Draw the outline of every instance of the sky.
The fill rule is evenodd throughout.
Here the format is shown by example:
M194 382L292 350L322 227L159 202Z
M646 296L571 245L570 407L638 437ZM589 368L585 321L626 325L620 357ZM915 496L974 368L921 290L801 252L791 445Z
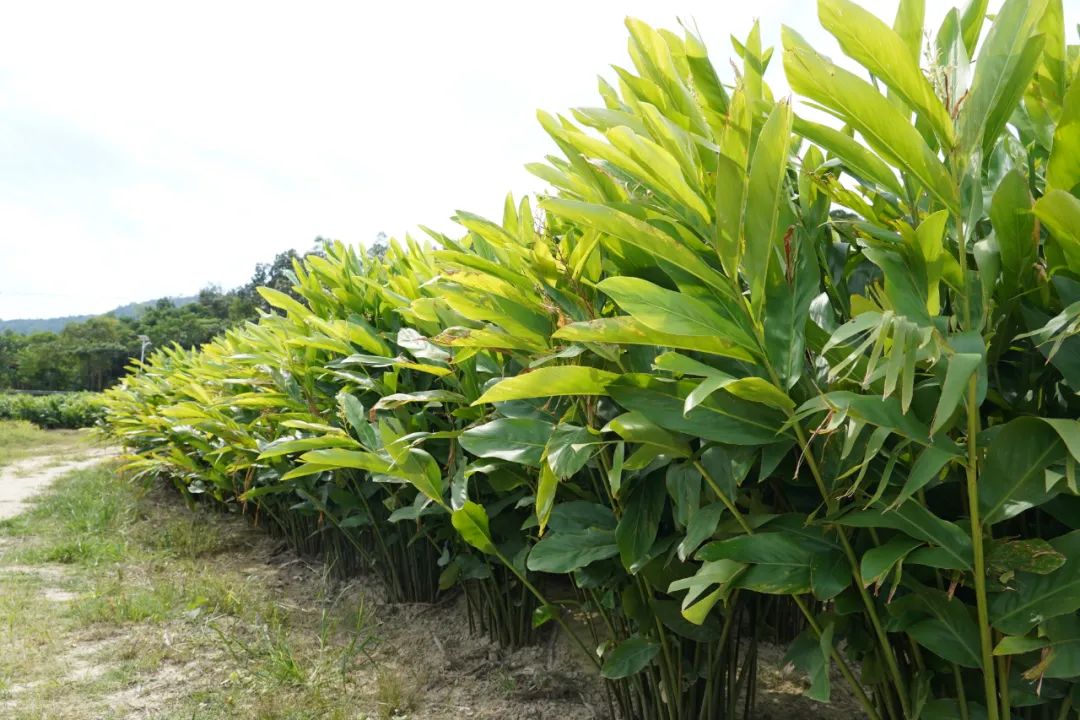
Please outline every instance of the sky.
M839 49L818 24L812 0L666 0L546 0L542 4L511 2L240 2L102 2L28 2L7 4L0 30L0 319L98 313L128 302L191 294L212 283L227 289L244 283L258 264L289 248L307 249L317 235L368 245L381 231L399 238L423 225L454 233L451 217L458 208L499 219L505 195L543 191L544 185L522 167L555 150L535 119L537 108L553 112L597 104L596 76L612 77L611 64L629 65L623 19L628 15L677 30L679 19L697 26L724 81L732 80L730 33L743 38L759 18L765 43L778 46L781 23L797 28L814 46L839 59ZM864 5L891 23L897 0L865 0ZM786 94L778 52L767 77L778 95ZM927 0L928 23L935 28L951 2ZM1077 21L1079 0L1066 0L1067 28Z

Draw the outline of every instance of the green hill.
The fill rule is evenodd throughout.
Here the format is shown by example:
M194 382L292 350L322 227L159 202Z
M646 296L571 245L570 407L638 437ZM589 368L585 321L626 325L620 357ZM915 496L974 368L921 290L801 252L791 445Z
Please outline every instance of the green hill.
M92 314L48 318L0 320L0 333L9 330L19 334L31 334L39 332L52 332L57 333L70 323L82 322L96 316ZM155 304L157 300L128 303L103 314L118 317L135 317L142 313L145 309ZM194 302L198 299L196 295L184 297L168 298L178 307Z

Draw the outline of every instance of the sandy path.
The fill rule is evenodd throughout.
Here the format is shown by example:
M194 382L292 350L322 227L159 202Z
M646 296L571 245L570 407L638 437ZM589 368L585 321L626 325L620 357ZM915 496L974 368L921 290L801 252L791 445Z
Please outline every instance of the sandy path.
M22 459L0 469L0 520L17 515L26 509L28 499L59 477L71 471L86 468L117 455L119 451L115 448L94 448L76 453L54 454L46 454Z

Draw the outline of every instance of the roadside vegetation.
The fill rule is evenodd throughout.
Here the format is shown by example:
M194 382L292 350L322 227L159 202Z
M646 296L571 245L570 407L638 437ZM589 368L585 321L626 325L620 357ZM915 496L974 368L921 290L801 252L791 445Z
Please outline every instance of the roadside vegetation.
M8 393L0 392L0 420L11 420L29 422L40 428L47 429L77 429L91 427L98 423L104 416L105 408L104 396L100 393L82 392L35 395L23 393Z

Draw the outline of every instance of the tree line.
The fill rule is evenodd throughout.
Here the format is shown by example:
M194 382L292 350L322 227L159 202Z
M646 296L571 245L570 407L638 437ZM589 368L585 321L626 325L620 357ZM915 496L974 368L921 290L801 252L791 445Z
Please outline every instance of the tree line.
M176 344L188 348L201 346L228 328L259 317L259 312L271 310L256 290L264 286L292 294L292 264L297 258L323 254L324 238L316 238L315 247L302 255L291 249L276 255L272 263L258 263L249 282L226 292L216 286L208 286L199 293L194 302L179 305L169 298L160 299L133 317L118 317L108 314L68 324L60 332L38 332L22 334L7 330L0 334L0 389L35 390L81 390L100 391L110 386L123 375L125 366L146 347L156 348ZM371 253L381 253L381 239L371 246Z

